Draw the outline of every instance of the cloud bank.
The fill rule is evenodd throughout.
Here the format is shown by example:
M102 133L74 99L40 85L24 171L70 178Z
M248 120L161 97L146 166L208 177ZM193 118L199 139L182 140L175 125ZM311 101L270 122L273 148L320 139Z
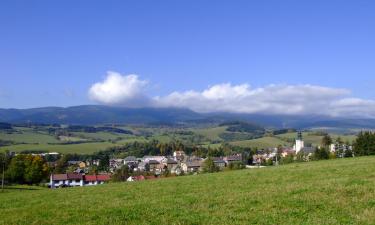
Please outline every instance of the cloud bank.
M89 98L101 104L134 107L175 107L188 108L197 112L222 112L245 113L255 113L287 115L309 115L313 114L340 117L368 117L375 118L375 101L350 97L350 91L346 89L333 88L306 84L302 85L273 84L258 88L253 88L248 84L233 85L229 83L218 84L211 86L206 89L201 91L191 90L182 92L176 91L164 96L148 96L146 91L149 84L148 81L139 79L138 75L124 75L114 72L108 72L107 77L101 82L96 83L92 85L89 91Z

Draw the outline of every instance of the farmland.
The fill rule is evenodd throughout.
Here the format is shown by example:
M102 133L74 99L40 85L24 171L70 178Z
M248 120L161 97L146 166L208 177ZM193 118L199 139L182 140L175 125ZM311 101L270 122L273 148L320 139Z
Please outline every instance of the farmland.
M37 188L6 189L4 193L0 193L0 209L1 213L0 224L109 224L113 223L134 224L289 224L373 224L375 220L375 178L373 174L375 170L375 157L360 157L356 158L299 163L261 169L246 170L162 179L132 183L115 183L92 187L82 187L52 190Z
M184 144L202 146L214 148L218 147L225 142L235 146L263 149L263 148L276 147L280 145L285 146L292 146L297 133L293 132L270 136L266 134L263 136L251 138L249 134L245 132L233 132L227 130L228 126L211 126L202 128L181 128L165 127L161 128L155 127L120 127L123 129L130 130L133 134L128 134L104 131L94 132L74 131L66 133L63 135L57 135L48 132L48 128L42 127L36 127L32 128L24 127L14 127L13 132L8 132L0 131L0 140L13 142L10 144L0 147L0 151L8 150L17 152L24 151L42 151L66 153L89 154L115 146L120 146L126 143L133 142L141 142L153 140L157 140L160 142L167 143L173 141L180 141ZM320 144L322 137L319 133L307 131L303 133L305 142L310 143L316 146ZM341 135L341 140L351 142L355 139L356 135ZM339 136L332 132L330 135L335 139Z

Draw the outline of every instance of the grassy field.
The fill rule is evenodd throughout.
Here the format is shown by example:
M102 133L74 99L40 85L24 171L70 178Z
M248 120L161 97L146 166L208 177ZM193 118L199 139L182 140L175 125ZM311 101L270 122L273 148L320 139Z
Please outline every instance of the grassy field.
M206 137L212 141L213 140L222 140L219 136L220 134L225 132L227 128L227 126L219 126L217 127L208 128L200 129L193 129L192 131L196 133L197 134L202 135Z
M317 135L311 132L303 132L303 138L306 143L310 143L316 146L320 145L322 140L323 136ZM339 135L332 133L328 134L331 136L333 140L336 140L339 136L344 142L349 141L351 144L356 138L356 136L354 135ZM285 134L278 135L275 137L286 138L295 139L296 137L296 133L287 133Z
M24 144L8 146L0 147L0 151L8 150L11 151L18 152L27 150L34 151L43 151L52 152L67 153L88 154L96 152L100 150L104 150L109 147L120 145L120 143L113 144L109 142L96 142L92 143L83 143L79 144L61 145L36 144Z
M361 157L363 158L342 159L304 163L299 163L276 167L180 177L132 183L107 184L95 187L84 187L50 190L7 189L4 193L0 193L0 224L375 224L375 157Z
M265 137L261 138L249 140L241 141L230 142L230 144L239 146L244 147L248 147L262 149L272 147L276 147L280 145L284 146L285 145L291 145L286 142L274 137Z
M51 143L59 143L60 141L53 136L46 134L47 133L38 132L30 130L23 130L25 131L21 131L18 133L13 133L9 134L4 132L0 132L0 138L1 140L5 140L17 142L30 143L44 143L42 144Z

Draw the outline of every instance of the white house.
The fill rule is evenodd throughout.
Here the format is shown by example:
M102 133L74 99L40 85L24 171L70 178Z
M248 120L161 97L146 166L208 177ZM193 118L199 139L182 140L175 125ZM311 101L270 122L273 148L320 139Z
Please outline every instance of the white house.
M66 173L68 174L51 174L50 179L50 187L52 188L66 186L83 186L84 184L83 174L70 173Z

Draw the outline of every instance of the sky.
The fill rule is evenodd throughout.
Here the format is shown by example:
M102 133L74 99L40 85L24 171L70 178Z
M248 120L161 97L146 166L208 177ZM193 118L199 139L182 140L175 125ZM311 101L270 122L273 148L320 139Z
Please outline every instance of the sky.
M0 8L0 108L23 108L53 106L69 106L85 104L99 104L134 107L185 107L199 112L222 111L251 113L264 112L291 114L321 113L335 116L346 115L375 117L375 35L375 2L370 0L280 1L276 0L248 1L171 0L103 1L74 0L58 1L1 0Z

